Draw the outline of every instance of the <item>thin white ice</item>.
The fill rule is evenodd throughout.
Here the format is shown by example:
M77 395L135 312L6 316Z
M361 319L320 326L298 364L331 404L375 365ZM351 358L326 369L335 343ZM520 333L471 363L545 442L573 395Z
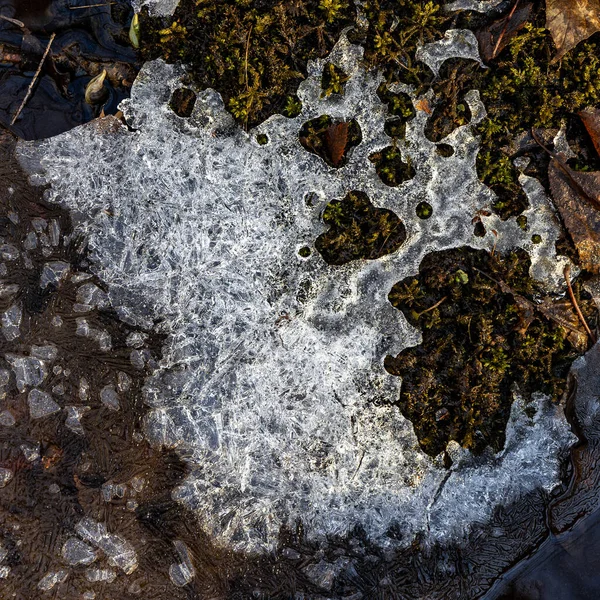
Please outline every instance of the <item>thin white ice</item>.
M518 245L532 254L532 274L558 289L563 265L553 250L559 230L540 184L522 175L522 182L530 200L527 234L512 220L483 217L487 236L474 237L472 219L479 209L490 207L494 195L477 178L474 161L479 147L470 124L459 128L442 141L455 149L452 157L441 157L423 132L429 115L421 109L409 123L401 150L416 170L415 177L394 189L383 184L368 156L392 143L383 128L387 109L375 94L382 77L358 66L362 50L342 38L328 59L351 76L343 96L321 97L320 78L325 60L309 64L309 76L299 89L303 112L293 120L276 115L248 134L236 126L215 91L201 91L190 119L177 117L167 106L173 90L180 86L182 70L159 61L146 64L122 108L131 130L114 120L91 123L44 142L20 145L24 165L37 172L33 180L51 184L48 199L72 209L78 230L89 238L98 275L109 285L111 302L124 318L169 333L161 368L146 385L147 436L153 443L177 447L195 467L176 495L196 509L206 527L218 541L247 551L272 548L282 525L302 521L310 539L347 533L360 524L377 543L409 543L413 534L424 530L431 540L462 536L473 522L485 521L494 509L539 486L550 490L558 481L559 456L573 439L560 408L536 395L537 413L529 418L520 399L514 403L504 451L475 459L452 444L449 449L455 461L450 473L420 450L412 426L395 408L378 401L398 397L401 380L384 372L384 358L420 341L420 335L386 300L393 283L416 272L425 253L464 245L501 251ZM403 220L408 238L396 253L374 261L359 261L340 267L328 266L314 248L315 238L326 229L320 218L325 205L352 190L364 191L375 205L392 210ZM303 123L326 113L334 119L357 119L363 142L352 151L347 166L335 170L300 145L297 135ZM475 125L486 114L475 90L467 98ZM424 199L434 207L431 219L419 220L414 207ZM404 534L403 542L389 540L386 533L392 525ZM266 146L256 142L258 132L269 136ZM313 250L307 259L297 252L306 245ZM540 245L531 242L533 233L543 236Z

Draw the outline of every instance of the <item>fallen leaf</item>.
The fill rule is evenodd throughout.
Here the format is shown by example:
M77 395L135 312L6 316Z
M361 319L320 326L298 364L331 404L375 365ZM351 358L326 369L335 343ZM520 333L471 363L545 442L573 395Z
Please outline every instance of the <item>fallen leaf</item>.
M348 122L332 123L327 129L325 139L329 157L334 166L338 167L341 163L347 145L349 124Z
M548 171L551 192L555 205L576 248L582 268L596 274L600 273L600 172L583 173L575 171L569 167L559 155L552 155Z
M429 100L426 98L421 98L417 100L416 100L414 104L415 108L420 111L424 111L426 114L431 115L433 111L430 104Z
M516 9L507 15L489 25L477 31L476 36L479 42L480 54L484 61L488 61L494 59L510 42L517 33L528 21L532 11L533 3L528 3L520 8Z
M582 120L587 131L599 156L600 156L600 109L594 108L587 108L584 110L579 112L578 114Z
M560 58L580 42L586 39L596 32L600 30L600 0L546 0L546 27L550 32L558 52L555 60Z

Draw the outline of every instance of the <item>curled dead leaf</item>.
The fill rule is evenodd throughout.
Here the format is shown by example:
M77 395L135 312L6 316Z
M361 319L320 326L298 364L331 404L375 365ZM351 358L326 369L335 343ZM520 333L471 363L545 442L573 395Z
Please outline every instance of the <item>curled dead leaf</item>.
M600 0L546 0L546 27L550 32L557 49L556 61L578 44L600 30Z
M584 110L579 112L578 114L582 120L586 129L599 156L600 156L600 109L594 108L587 108Z

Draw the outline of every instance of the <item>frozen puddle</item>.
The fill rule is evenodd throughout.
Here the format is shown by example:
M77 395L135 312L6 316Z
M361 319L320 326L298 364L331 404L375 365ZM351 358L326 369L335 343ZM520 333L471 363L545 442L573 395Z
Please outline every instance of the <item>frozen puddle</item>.
M437 541L462 536L473 522L484 522L496 505L508 503L536 487L552 488L558 480L560 454L573 440L561 410L539 395L535 416L526 417L521 400L514 403L504 451L475 459L455 445L448 449L455 462L450 471L421 452L411 425L394 407L379 405L377 398L397 398L401 381L383 371L383 358L419 341L419 335L389 303L386 297L394 282L416 272L425 253L465 245L502 250L519 245L532 254L532 275L558 287L562 265L553 252L558 230L539 183L523 176L522 182L530 198L527 235L514 222L483 217L488 235L474 238L471 220L477 210L491 205L492 193L477 180L474 166L478 145L469 126L460 127L442 141L455 149L452 157L441 157L423 132L429 114L421 109L409 123L401 151L417 172L414 178L393 189L382 183L367 156L391 144L383 129L387 110L375 93L381 78L358 67L361 50L342 38L328 59L352 76L343 95L321 98L320 77L325 61L311 64L309 77L298 90L304 111L296 118L273 117L248 135L235 126L216 92L200 92L191 118L179 118L167 107L172 93L180 84L181 70L158 61L145 65L123 110L132 131L110 117L40 143L21 145L22 159L38 183L50 183L49 199L72 209L78 230L88 237L99 276L109 284L112 303L128 321L154 325L169 334L161 367L146 385L147 436L153 443L178 448L195 467L177 496L197 510L206 528L221 542L248 551L275 546L280 526L301 520L310 539L344 534L359 524L377 544L399 544L386 535L392 526L406 544L421 530ZM343 198L350 189L365 192L375 206L395 211L406 227L407 239L397 252L374 261L357 261L341 267L328 266L314 249L315 238L325 230L319 215L330 200ZM363 138L343 168L333 169L300 145L297 135L303 123L324 114L359 122ZM485 114L476 91L467 95L474 124ZM428 221L417 218L414 207L425 199L434 209ZM543 244L532 245L531 234L542 234ZM258 132L269 137L266 146L256 142ZM307 258L298 255L304 246L313 250ZM432 58L439 65L439 47Z

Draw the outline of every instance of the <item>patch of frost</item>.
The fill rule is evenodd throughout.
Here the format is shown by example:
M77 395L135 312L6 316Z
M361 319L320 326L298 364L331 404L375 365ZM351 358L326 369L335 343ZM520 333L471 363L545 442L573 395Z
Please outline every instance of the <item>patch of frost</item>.
M543 191L527 178L521 179L532 203L531 228L525 234L513 218L503 222L491 216L485 237L474 237L472 219L480 209L489 209L495 197L476 177L475 161L479 146L471 128L486 115L476 90L466 95L474 120L441 140L455 149L451 157L441 157L423 132L429 115L422 110L408 123L400 151L416 170L415 177L394 189L383 184L368 156L392 144L383 129L387 110L375 93L383 78L358 66L363 51L343 37L327 59L350 75L344 96L321 97L320 82L325 60L309 63L309 75L297 92L304 108L297 118L272 117L248 134L235 126L219 95L210 89L199 93L192 117L183 120L168 109L170 95L179 86L183 70L157 61L145 64L122 110L134 132L123 126L117 133L99 133L93 122L37 144L20 144L24 164L38 168L37 179L51 184L50 198L72 209L79 231L87 236L99 277L108 284L111 303L132 321L149 327L159 317L168 336L159 370L146 383L146 435L155 444L181 448L194 469L175 495L197 509L206 528L221 542L246 550L269 549L276 543L280 527L301 518L310 539L346 533L359 523L378 544L396 543L385 536L391 525L402 528L406 544L416 532L429 531L432 540L466 535L472 522L485 520L494 509L539 486L550 490L559 478L559 454L574 440L560 408L537 396L537 415L531 420L518 400L514 405L504 451L476 459L460 451L450 473L421 451L411 425L396 408L377 401L397 398L401 381L383 369L384 358L420 341L420 335L386 300L393 283L415 272L426 253L464 245L501 251L518 246L532 251L532 274L557 287L562 275L553 247L560 230ZM314 249L315 238L326 229L320 217L328 201L343 198L351 189L365 192L376 206L394 211L406 226L407 240L395 253L373 261L359 261L339 267L328 266ZM358 121L363 137L343 168L333 169L301 146L297 137L303 123L322 114ZM415 207L425 199L434 209L428 221L417 218ZM543 229L542 241L534 250L530 237ZM314 250L308 259L299 256L297 250L306 245ZM269 138L264 146L255 142L258 132Z

